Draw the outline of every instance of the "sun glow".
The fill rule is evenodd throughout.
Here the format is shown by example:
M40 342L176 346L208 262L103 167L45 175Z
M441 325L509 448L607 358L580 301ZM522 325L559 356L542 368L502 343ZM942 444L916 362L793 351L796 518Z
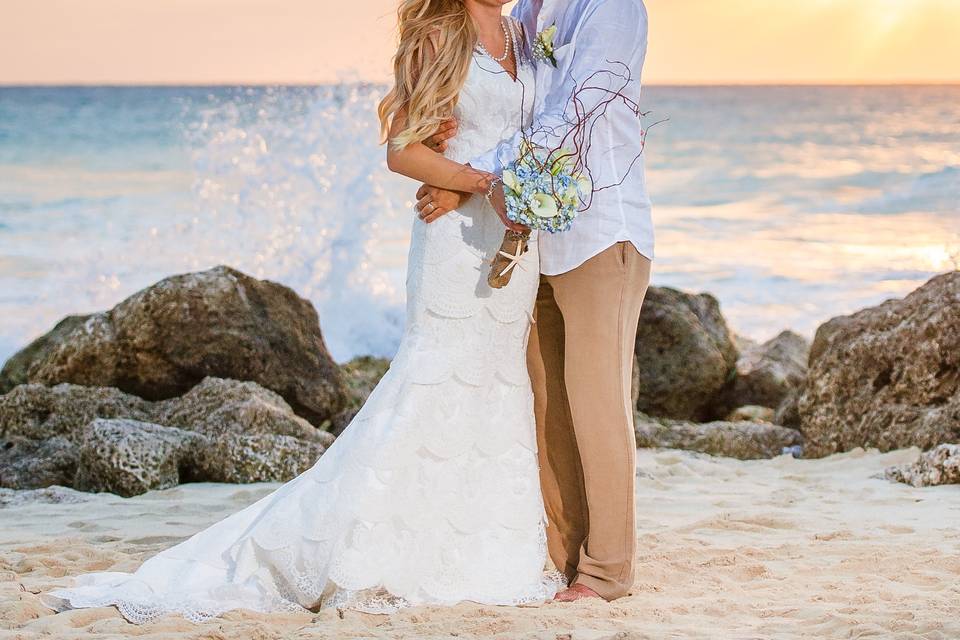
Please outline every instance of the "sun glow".
M960 80L960 0L804 0L800 2L761 3L753 0L732 0L721 4L711 0L686 0L682 4L665 0L646 0L651 14L651 46L645 78L654 82L904 82L939 82Z
M139 0L30 0L5 7L0 25L0 60L16 62L0 66L0 83L309 83L354 78L384 80L389 74L393 42L393 17L398 0L374 0L335 4L313 0L287 0L280 11L271 0ZM647 82L690 83L902 82L960 82L960 0L798 0L773 2L758 0L645 0L650 14L650 46L645 76Z

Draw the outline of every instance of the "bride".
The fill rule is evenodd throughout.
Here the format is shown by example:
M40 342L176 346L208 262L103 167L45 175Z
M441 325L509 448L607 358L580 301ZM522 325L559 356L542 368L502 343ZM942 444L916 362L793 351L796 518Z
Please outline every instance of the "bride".
M534 240L506 288L493 290L485 282L489 265L503 238L504 224L484 197L496 183L496 177L461 164L529 124L533 98L533 71L519 23L500 15L506 0L403 0L399 10L400 43L395 59L395 85L379 107L392 171L472 198L434 223L414 222L409 256L406 330L392 366L351 424L313 467L250 506L146 561L135 573L102 572L79 576L72 587L44 593L44 601L56 610L115 605L128 620L141 623L172 612L198 622L239 607L256 611L309 610L332 606L380 612L413 605L444 605L464 601L503 606L552 598L561 579L544 573L546 553L545 520L539 481L532 393L524 357L539 276L537 244ZM423 143L451 117L459 123L459 132L442 154ZM436 212L443 204L424 205L422 215Z

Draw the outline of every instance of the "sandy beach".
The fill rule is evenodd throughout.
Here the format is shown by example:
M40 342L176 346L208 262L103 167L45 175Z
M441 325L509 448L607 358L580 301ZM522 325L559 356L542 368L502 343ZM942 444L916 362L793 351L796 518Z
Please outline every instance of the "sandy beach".
M683 1L367 0L360 2L185 0L33 0L3 5L0 33L0 88L0 640L960 640L960 64L960 0ZM636 446L636 580L622 599L390 608L410 603L527 602L556 591L539 583L546 511L584 557L557 559L621 594L632 536L630 476ZM105 598L73 598L77 606L121 600L122 606L66 610L49 594L90 573L128 572L202 532L196 553L156 566L157 580L116 581ZM492 206L501 193L514 219L544 230L515 258L508 289L487 282L505 233ZM420 184L476 192L459 162L501 179L455 204ZM457 125L441 145L431 122L450 119ZM561 495L541 509L537 467L547 491ZM355 608L301 609L316 601ZM209 529L266 497L261 507Z
M277 485L188 484L127 499L107 494L92 495L63 490L80 502L11 504L0 511L0 638L305 638L520 638L588 640L607 638L960 638L960 486L917 489L875 477L887 466L913 461L920 451L913 449L884 454L859 450L818 460L777 459L747 462L676 451L641 450L638 463L638 573L633 595L616 602L511 608L462 604L453 608L419 608L384 617L328 609L317 615L257 615L239 611L199 626L173 616L142 628L128 623L112 607L54 614L41 604L36 592L67 584L74 573L98 570L134 570L145 558L259 498Z

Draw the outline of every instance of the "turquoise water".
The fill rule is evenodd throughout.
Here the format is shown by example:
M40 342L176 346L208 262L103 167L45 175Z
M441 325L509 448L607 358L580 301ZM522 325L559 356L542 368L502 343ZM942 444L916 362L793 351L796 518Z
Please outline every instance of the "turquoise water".
M383 87L368 84L317 87L228 88L0 88L0 360L68 314L106 309L136 290L170 274L225 263L287 284L316 304L330 348L339 360L361 353L392 354L402 326L404 272L414 184L386 172L378 143L374 107ZM717 294L735 330L762 340L787 326L808 334L824 319L909 292L934 273L956 267L960 254L960 87L703 87L679 88L649 87L643 100L653 119L670 118L648 133L647 164L658 232L655 283Z

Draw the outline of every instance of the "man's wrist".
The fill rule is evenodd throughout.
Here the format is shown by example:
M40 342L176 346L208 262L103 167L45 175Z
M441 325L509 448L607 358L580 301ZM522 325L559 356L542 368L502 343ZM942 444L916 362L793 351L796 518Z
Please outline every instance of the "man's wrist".
M477 169L469 164L465 165L475 172L478 176L472 193L483 195L487 194L492 189L491 185L495 185L496 181L500 180L500 176L496 174L478 169Z

